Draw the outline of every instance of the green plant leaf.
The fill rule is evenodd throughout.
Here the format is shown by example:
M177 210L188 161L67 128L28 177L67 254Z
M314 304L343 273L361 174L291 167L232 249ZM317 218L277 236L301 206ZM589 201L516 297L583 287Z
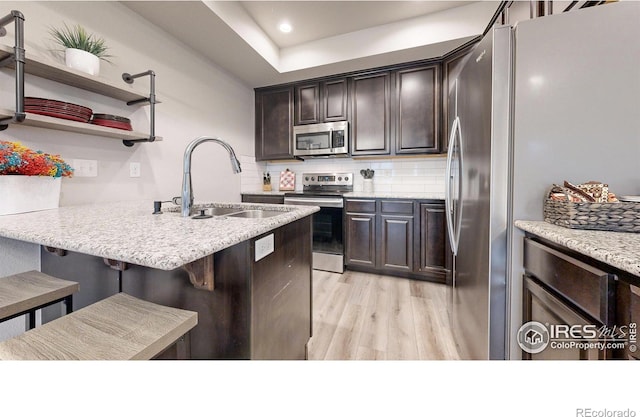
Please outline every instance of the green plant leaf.
M50 28L50 33L54 41L65 48L71 48L83 50L91 53L101 59L108 61L107 58L112 56L107 54L108 48L104 39L97 37L93 34L89 34L83 27L78 24L70 28L65 22L64 24L64 28Z

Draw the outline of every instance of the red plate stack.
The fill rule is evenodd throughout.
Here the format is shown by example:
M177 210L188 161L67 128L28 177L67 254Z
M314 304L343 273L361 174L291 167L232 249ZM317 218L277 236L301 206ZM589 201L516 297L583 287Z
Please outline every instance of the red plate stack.
M132 129L130 119L121 116L106 114L100 114L98 113L93 115L91 122L93 124L101 126L119 129L131 131Z
M56 100L31 97L25 97L24 107L26 112L65 119L70 120L87 123L90 119L93 113L91 108Z

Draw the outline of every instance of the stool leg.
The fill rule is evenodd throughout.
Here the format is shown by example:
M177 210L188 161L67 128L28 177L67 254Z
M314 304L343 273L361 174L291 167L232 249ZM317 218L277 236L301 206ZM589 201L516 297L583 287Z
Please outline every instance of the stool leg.
M35 328L36 326L36 314L35 316L36 311L34 310L32 310L27 313L28 317L28 329L30 330Z
M74 296L70 295L64 298L64 302L66 307L66 314L69 314L73 312L73 297Z
M190 344L190 332L188 332L180 338L176 343L176 359L180 360L191 359Z

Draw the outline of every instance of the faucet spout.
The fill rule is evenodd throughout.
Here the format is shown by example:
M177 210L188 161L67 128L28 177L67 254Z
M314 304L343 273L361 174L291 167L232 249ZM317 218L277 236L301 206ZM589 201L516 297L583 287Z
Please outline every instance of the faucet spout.
M183 162L183 177L181 199L181 211L182 217L189 217L194 201L191 178L191 157L195 148L202 143L207 142L214 142L226 149L229 154L232 167L234 173L241 173L241 168L240 163L236 156L232 147L224 141L218 138L205 136L202 136L195 139L189 144L185 150Z

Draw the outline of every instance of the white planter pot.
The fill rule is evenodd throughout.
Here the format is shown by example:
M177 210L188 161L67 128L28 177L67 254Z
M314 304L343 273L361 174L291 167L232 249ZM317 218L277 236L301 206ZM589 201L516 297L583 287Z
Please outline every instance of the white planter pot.
M363 182L363 192L368 193L372 193L374 190L373 183L373 179L364 179Z
M65 51L65 62L67 67L93 75L98 75L100 68L100 59L96 56L86 51L72 48L67 48Z
M61 184L61 178L56 178L45 176L1 175L0 176L0 215L12 214L57 208L59 203Z

